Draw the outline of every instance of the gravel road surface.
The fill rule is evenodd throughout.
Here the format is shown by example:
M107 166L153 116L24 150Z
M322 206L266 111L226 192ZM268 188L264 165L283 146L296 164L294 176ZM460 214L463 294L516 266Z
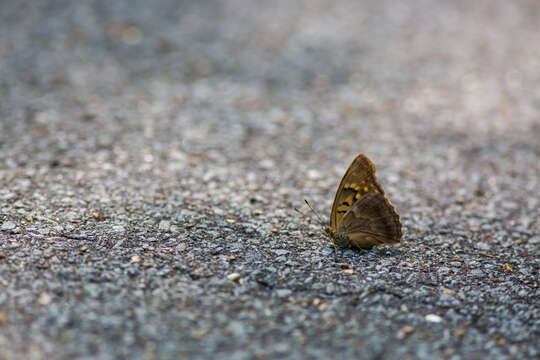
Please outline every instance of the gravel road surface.
M27 1L0 0L0 359L539 359L540 353L540 4L536 1L314 1ZM359 153L367 154L376 165L378 178L402 218L404 237L399 245L367 251L339 250L337 256L314 216L302 217L291 208L307 210L302 198L307 197L326 222L338 183L351 160Z

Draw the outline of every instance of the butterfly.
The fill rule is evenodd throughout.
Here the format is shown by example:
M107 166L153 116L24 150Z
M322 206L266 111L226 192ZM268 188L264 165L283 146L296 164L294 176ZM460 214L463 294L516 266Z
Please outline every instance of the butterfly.
M390 202L385 196L383 188L377 180L375 174L375 166L366 155L360 154L352 162L342 179L336 193L330 216L330 226L323 226L323 233L332 240L334 247L368 249L378 245L398 243L402 237L401 224L399 216Z

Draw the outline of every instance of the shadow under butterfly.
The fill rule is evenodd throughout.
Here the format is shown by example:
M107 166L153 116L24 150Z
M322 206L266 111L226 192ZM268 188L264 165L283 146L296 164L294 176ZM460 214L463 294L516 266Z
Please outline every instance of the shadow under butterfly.
M374 165L367 156L360 154L352 162L342 179L336 193L330 216L330 226L324 226L322 230L326 236L330 238L337 253L337 247L344 248L370 249L375 246L398 243L402 237L401 224L399 216L390 202L384 195L384 190L376 178ZM306 202L313 211L310 204Z

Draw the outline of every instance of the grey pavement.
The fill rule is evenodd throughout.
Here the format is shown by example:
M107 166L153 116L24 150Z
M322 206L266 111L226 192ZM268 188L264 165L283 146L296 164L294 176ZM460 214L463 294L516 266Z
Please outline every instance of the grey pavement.
M540 4L536 1L257 1L6 1L0 1L0 359L538 359L540 355ZM364 251L335 250L302 200L308 198L326 222L338 183L351 160L359 153L367 154L377 166L377 176L402 219L404 236L399 245ZM309 214L307 219L292 210L296 206Z

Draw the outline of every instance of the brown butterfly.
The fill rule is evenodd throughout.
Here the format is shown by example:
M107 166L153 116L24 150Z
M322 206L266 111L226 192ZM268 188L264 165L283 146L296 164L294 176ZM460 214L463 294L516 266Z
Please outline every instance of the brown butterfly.
M330 217L330 226L323 227L323 232L333 241L334 247L368 249L378 245L396 243L400 241L402 235L400 219L394 208L384 194L384 190L377 180L375 174L375 166L365 155L360 154L353 161L346 172L337 190Z

